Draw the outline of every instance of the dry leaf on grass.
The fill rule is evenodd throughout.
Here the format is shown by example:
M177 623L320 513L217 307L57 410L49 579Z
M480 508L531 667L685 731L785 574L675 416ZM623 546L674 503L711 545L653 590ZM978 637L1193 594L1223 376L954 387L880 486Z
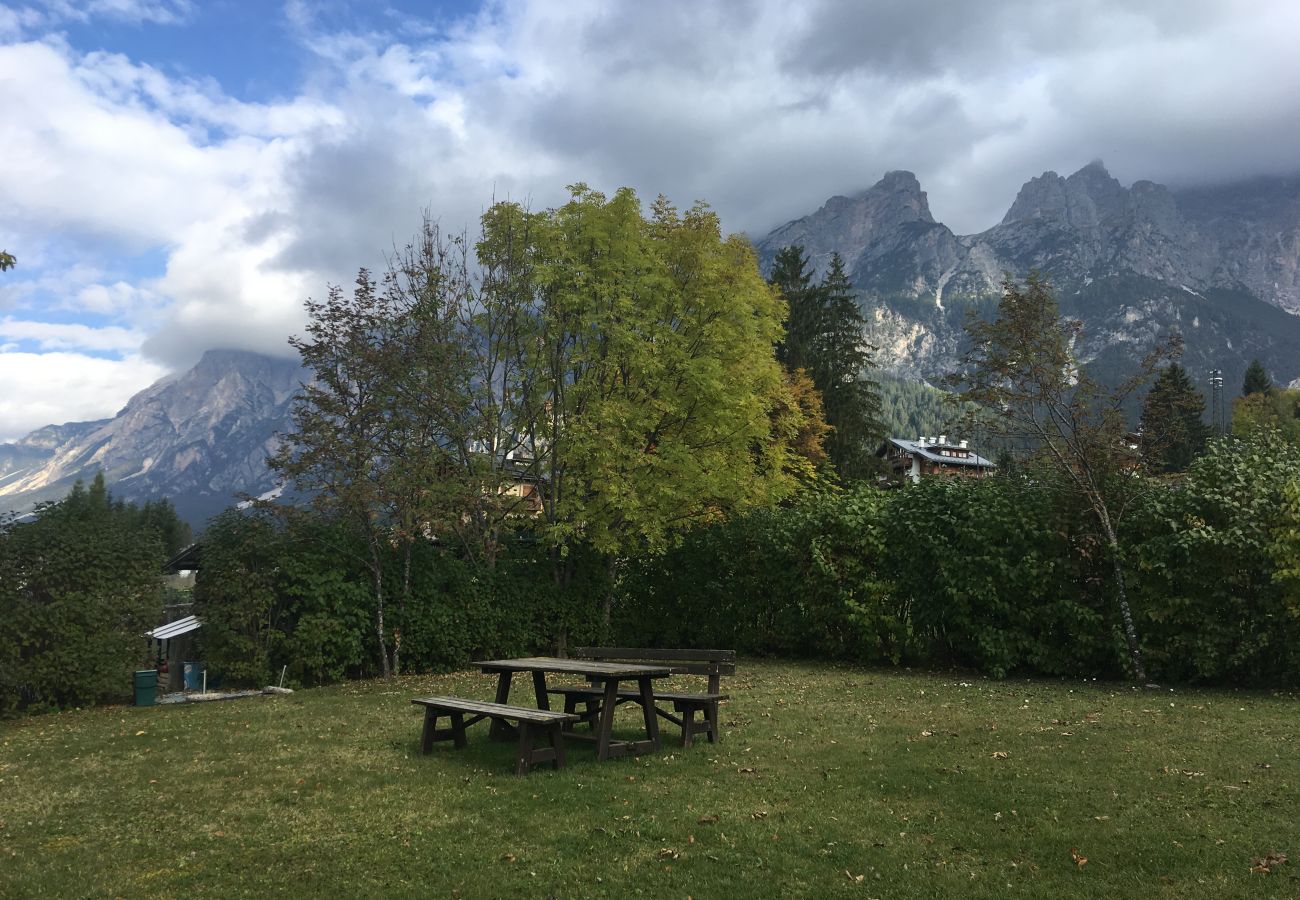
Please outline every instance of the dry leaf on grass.
M998 759L1000 760L1009 758L1009 752L1005 751L996 751L991 754L993 759Z
M1082 867L1088 862L1087 858L1079 854L1076 848L1071 848L1070 853L1072 859L1077 867Z
M1265 856L1252 859L1251 872L1259 874L1271 874L1273 869L1283 865L1287 860L1286 854L1275 851Z

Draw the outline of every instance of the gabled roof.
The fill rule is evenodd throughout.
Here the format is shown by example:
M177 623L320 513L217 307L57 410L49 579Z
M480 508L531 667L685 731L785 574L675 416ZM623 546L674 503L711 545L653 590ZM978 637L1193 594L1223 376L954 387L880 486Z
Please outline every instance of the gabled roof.
M157 640L167 640L188 633L201 627L201 623L196 616L191 615L164 625L147 632L145 636Z
M966 451L969 455L965 457L951 456L946 456L936 451L940 448L959 450L963 448L950 446L946 444L924 444L910 440L898 438L889 438L882 450L892 444L907 453L914 454L933 462L945 464L986 468L994 468L996 464L980 456L967 447Z

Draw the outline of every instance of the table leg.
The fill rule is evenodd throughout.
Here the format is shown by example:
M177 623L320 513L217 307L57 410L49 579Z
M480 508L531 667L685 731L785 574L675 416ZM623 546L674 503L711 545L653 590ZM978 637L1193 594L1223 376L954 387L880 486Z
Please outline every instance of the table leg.
M532 674L537 706L541 710L548 710L550 709L544 673L540 671L534 671Z
M648 677L640 677L638 681L640 692L640 701L643 711L643 715L647 737L651 743L653 750L657 752L661 749L661 743L657 721L658 717L653 695L652 679Z
M603 704L601 709L597 737L597 754L599 762L609 759L614 715L617 702L618 680L610 678L604 682Z
M507 722L495 718L490 721L489 736L491 740L504 741L512 740L515 736L515 730ZM507 704L512 680L513 672L509 671L500 671L495 699L496 703Z

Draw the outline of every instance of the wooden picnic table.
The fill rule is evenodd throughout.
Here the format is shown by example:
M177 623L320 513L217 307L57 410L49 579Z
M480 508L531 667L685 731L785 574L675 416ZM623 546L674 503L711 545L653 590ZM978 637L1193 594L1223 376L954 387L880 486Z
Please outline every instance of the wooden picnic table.
M602 662L590 660L543 657L524 658L484 661L477 664L485 674L495 672L499 676L495 702L507 704L513 675L518 672L531 672L538 709L550 710L546 674L553 673L584 677L604 688L594 736L566 732L566 737L596 740L598 760L630 754L658 751L661 747L652 680L669 676L673 671L670 666ZM636 681L647 739L635 741L615 741L612 736L614 713L618 703L620 682ZM489 736L497 740L511 740L515 736L508 722L493 720Z

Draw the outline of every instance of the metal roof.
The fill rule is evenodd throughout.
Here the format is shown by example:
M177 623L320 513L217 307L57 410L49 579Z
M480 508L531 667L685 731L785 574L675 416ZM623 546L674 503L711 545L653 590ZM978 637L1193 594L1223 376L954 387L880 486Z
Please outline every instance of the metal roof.
M925 445L914 441L898 438L889 438L888 441L906 452L916 454L930 461L946 464L992 468L996 465L967 448L968 457L947 456L934 452ZM962 448L936 444L930 446L957 450Z
M164 640L188 633L201 627L201 623L196 616L191 615L166 624L146 633L146 637L159 640Z

